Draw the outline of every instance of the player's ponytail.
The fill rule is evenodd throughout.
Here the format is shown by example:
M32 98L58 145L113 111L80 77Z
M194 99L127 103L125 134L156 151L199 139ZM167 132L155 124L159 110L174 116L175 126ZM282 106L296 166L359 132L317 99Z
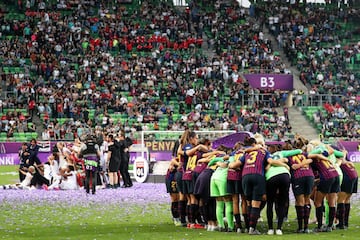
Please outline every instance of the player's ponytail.
M180 143L183 147L188 141L189 137L189 132L190 132L187 128L182 135L180 139Z

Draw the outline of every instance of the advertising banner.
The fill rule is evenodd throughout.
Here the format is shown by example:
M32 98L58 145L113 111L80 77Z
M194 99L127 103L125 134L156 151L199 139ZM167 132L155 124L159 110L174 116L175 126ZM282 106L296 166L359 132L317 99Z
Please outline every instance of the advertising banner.
M292 91L293 89L293 75L287 74L244 74L245 79L247 80L252 88L255 88L263 90L270 89L274 89Z
M228 135L217 139L212 143L212 147L215 148L220 147L218 146L222 145L229 148L235 147L233 146L238 142L243 142L246 137L253 137L253 135L251 132L241 131L243 132L239 132Z
M129 161L132 165L135 162L136 158L141 157L145 159L148 159L149 155L148 157L148 152L142 152L144 153L138 152L134 152L130 151L129 154L130 152L130 161Z
M131 148L130 153L130 163L133 164L136 158L141 157L151 162L160 161L170 161L172 157L172 149L174 145L174 141L165 141L149 141L145 142L146 150L140 149ZM0 143L0 165L18 165L19 161L18 152L20 148L22 143L18 142L6 142L4 143ZM224 145L228 147L233 147L235 143L239 141L243 141L246 136L254 136L248 132L237 132L239 133L230 134L224 137L218 139L213 142L213 149L221 145ZM356 162L360 162L360 153L358 150L359 141L339 141L338 145L340 149L346 149L348 152L348 160ZM52 150L56 142L41 142L37 143L41 146L38 156L41 162L46 162L48 157ZM269 145L276 144L284 144L281 142L277 142L265 142ZM73 144L68 142L67 144Z
M348 160L352 162L360 162L360 152L356 151L357 152L348 152Z
M353 151L358 151L358 147L360 143L359 141L339 141L338 144L341 147L339 148L343 148L347 150L348 152Z
M18 165L19 163L19 161L18 154L14 153L11 153L7 154L1 154L0 157L0 166L3 165Z
M20 163L18 153L1 153L0 156L0 166L3 165L19 165ZM38 155L39 158L42 163L46 162L48 157L50 153L39 152Z
M141 183L145 182L149 174L149 166L148 161L141 157L137 157L134 162L133 174L136 181Z
M0 143L0 154L5 153L18 153L18 152L21 147L22 143L20 142L2 142L4 143ZM40 147L39 152L50 152L53 147L56 143L57 142L43 141L38 141L37 143Z

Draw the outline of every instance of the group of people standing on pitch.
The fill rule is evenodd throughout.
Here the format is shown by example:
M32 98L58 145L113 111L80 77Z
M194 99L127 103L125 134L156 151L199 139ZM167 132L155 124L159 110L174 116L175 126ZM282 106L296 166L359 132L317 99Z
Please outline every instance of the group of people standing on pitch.
M19 150L19 158L20 162L19 171L19 183L11 185L4 185L3 189L35 189L42 188L46 190L58 189L69 190L75 190L84 187L87 193L95 194L97 188L116 188L120 187L120 179L123 180L122 188L128 188L133 186L133 184L128 170L129 166L130 156L129 148L133 143L131 139L125 135L125 131L121 131L117 134L103 134L99 136L93 135L88 135L83 143L78 137L73 143L57 142L48 158L46 162L42 163L38 155L40 147L37 143L36 139L32 139L30 144L24 142Z
M109 188L114 189L120 187L120 178L122 178L123 182L122 188L128 188L133 186L132 181L128 170L130 158L129 148L133 143L131 139L125 135L125 131L121 131L117 134L103 134L98 136L94 135L89 135L82 147L81 146L76 157L82 165L81 169L83 170L83 181L84 187L87 193L90 193L90 186L92 194L94 194L98 185L103 188ZM64 149L59 148L59 153L65 153ZM79 183L81 186L81 179Z
M108 171L109 181L109 187L112 188L122 187L123 188L128 188L133 186L131 178L128 171L129 165L130 156L129 149L132 144L133 144L132 140L128 137L126 137L125 132L121 131L117 136L109 133L106 137L107 149L105 148L104 152L107 153L105 157L105 165ZM123 180L123 184L124 185L120 186L120 174Z
M179 140L177 154L170 162L166 178L166 186L171 198L171 212L176 226L182 226L190 228L205 228L209 231L213 231L247 233L251 235L260 235L261 233L257 227L257 223L262 209L266 206L267 226L267 235L283 235L283 221L287 216L290 203L289 196L290 186L294 195L297 224L296 233L329 232L335 229L345 229L349 226L350 203L351 194L357 193L358 175L353 163L346 159L346 151L316 140L309 141L298 135L292 140L282 144L266 145L263 137L259 134L247 137L241 142L237 142L232 149L221 145L216 149L212 149L212 143L207 139L199 139L195 132L186 130ZM317 225L312 231L309 225L312 200L314 202ZM277 225L275 229L273 224L274 210L277 217Z

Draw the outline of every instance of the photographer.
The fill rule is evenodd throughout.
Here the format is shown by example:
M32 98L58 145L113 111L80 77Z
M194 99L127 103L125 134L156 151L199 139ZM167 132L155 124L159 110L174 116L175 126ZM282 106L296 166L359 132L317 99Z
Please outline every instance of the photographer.
M91 179L92 190L92 194L95 194L97 182L97 177L99 165L100 155L100 149L93 136L89 136L86 141L86 148L84 148L81 152L81 157L83 158L85 167L85 174L86 176L85 181L85 185L86 193L90 193L90 181Z

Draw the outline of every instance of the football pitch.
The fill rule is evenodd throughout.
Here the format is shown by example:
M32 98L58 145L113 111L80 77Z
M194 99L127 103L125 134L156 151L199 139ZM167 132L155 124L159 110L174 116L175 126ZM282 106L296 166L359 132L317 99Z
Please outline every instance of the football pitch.
M213 232L208 232L203 229L188 229L181 227L175 227L171 220L170 201L164 184L154 183L135 183L132 188L106 189L98 190L95 195L87 195L84 190L68 191L21 190L0 190L0 239L82 239L87 240L112 239L143 240L152 239L156 240L169 239L189 240L196 239L259 239L263 238L270 239L284 239L288 240L297 239L360 239L360 194L353 195L349 230L338 230L328 233L294 234L297 225L293 203L291 205L289 213L289 222L285 223L283 228L284 236L271 236L265 235L267 228L266 222L259 222L258 229L265 234L258 236L250 236L246 234ZM15 183L18 177L14 172L15 166L1 166L0 171L0 184ZM263 219L266 220L265 209L261 213ZM314 207L310 218L314 219ZM315 228L315 224L311 224L311 228ZM356 164L359 170L360 165Z

